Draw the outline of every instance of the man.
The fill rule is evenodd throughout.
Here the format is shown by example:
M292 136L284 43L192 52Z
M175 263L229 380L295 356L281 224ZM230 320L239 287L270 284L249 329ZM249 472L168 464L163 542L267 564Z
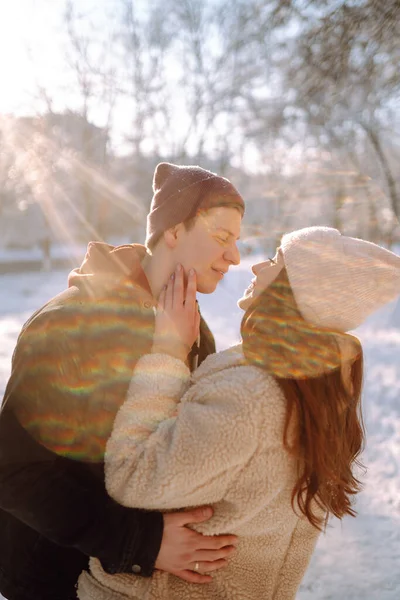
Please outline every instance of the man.
M70 274L68 288L36 312L24 326L14 352L11 375L6 391L0 418L0 592L10 600L69 600L76 598L75 585L80 572L88 567L88 556L96 556L108 573L138 573L148 577L156 567L193 582L206 582L211 578L192 571L198 560L209 561L211 571L221 566L234 549L235 536L204 537L185 527L188 523L208 520L212 510L203 508L184 513L163 515L159 513L125 508L114 502L106 493L104 481L104 453L115 415L125 397L134 365L140 356L150 351L154 328L154 312L159 294L177 264L181 263L186 271L196 269L199 292L212 293L231 265L240 261L237 244L244 208L243 199L229 181L199 167L182 167L161 162L155 170L153 185L154 194L147 222L147 248L134 244L115 248L103 243L90 243L83 265ZM189 364L200 362L216 348L211 334L202 320L199 344L192 349L188 357Z

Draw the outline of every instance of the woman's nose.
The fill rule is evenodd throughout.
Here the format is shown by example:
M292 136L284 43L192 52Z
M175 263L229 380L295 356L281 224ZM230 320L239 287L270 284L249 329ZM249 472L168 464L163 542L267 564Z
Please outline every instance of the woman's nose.
M261 266L265 264L266 263L257 263L251 267L253 274L257 276L261 268Z

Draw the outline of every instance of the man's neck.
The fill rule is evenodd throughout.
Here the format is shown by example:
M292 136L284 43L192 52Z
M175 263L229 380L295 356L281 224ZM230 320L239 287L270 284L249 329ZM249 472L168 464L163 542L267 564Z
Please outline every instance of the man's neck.
M172 264L170 257L163 253L156 250L154 254L152 255L147 254L142 261L142 267L150 286L154 298L157 300L163 287L167 283L170 276L174 270L176 265Z

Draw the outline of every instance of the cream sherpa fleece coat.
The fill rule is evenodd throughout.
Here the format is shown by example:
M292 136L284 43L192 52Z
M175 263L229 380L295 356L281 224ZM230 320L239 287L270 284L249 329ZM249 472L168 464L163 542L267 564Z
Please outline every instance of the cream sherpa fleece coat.
M239 536L238 548L226 567L214 573L212 583L201 585L189 584L167 573L158 571L150 578L124 574L107 575L97 559L91 559L91 575L83 573L79 580L78 593L80 600L165 600L206 600L218 599L241 600L292 600L309 563L319 532L291 509L291 493L297 477L297 464L285 450L282 443L285 414L285 399L276 382L263 369L246 365L240 346L209 357L192 376L192 386L189 371L181 361L165 355L147 355L140 359L135 369L128 398L117 414L112 435L107 446L106 463L106 483L110 495L123 505L164 511L206 504L214 505L214 517L207 522L197 526L196 530L209 534L231 533Z

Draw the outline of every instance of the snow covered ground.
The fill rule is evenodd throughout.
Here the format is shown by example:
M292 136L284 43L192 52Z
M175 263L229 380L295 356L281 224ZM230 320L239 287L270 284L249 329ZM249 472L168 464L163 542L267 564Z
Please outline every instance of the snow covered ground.
M365 487L357 502L358 518L331 523L326 534L322 536L296 600L398 600L400 596L400 303L390 305L372 317L357 333L363 342L366 360L366 376L364 394L364 408L368 439L363 459L368 471L364 477ZM10 370L11 355L21 326L34 310L65 287L67 274L63 272L38 273L0 275L0 397L2 397ZM252 277L249 268L254 259L247 257L240 266L233 269L212 296L199 296L202 312L212 329L217 341L218 349L222 349L238 341L241 312L236 306L236 301Z

